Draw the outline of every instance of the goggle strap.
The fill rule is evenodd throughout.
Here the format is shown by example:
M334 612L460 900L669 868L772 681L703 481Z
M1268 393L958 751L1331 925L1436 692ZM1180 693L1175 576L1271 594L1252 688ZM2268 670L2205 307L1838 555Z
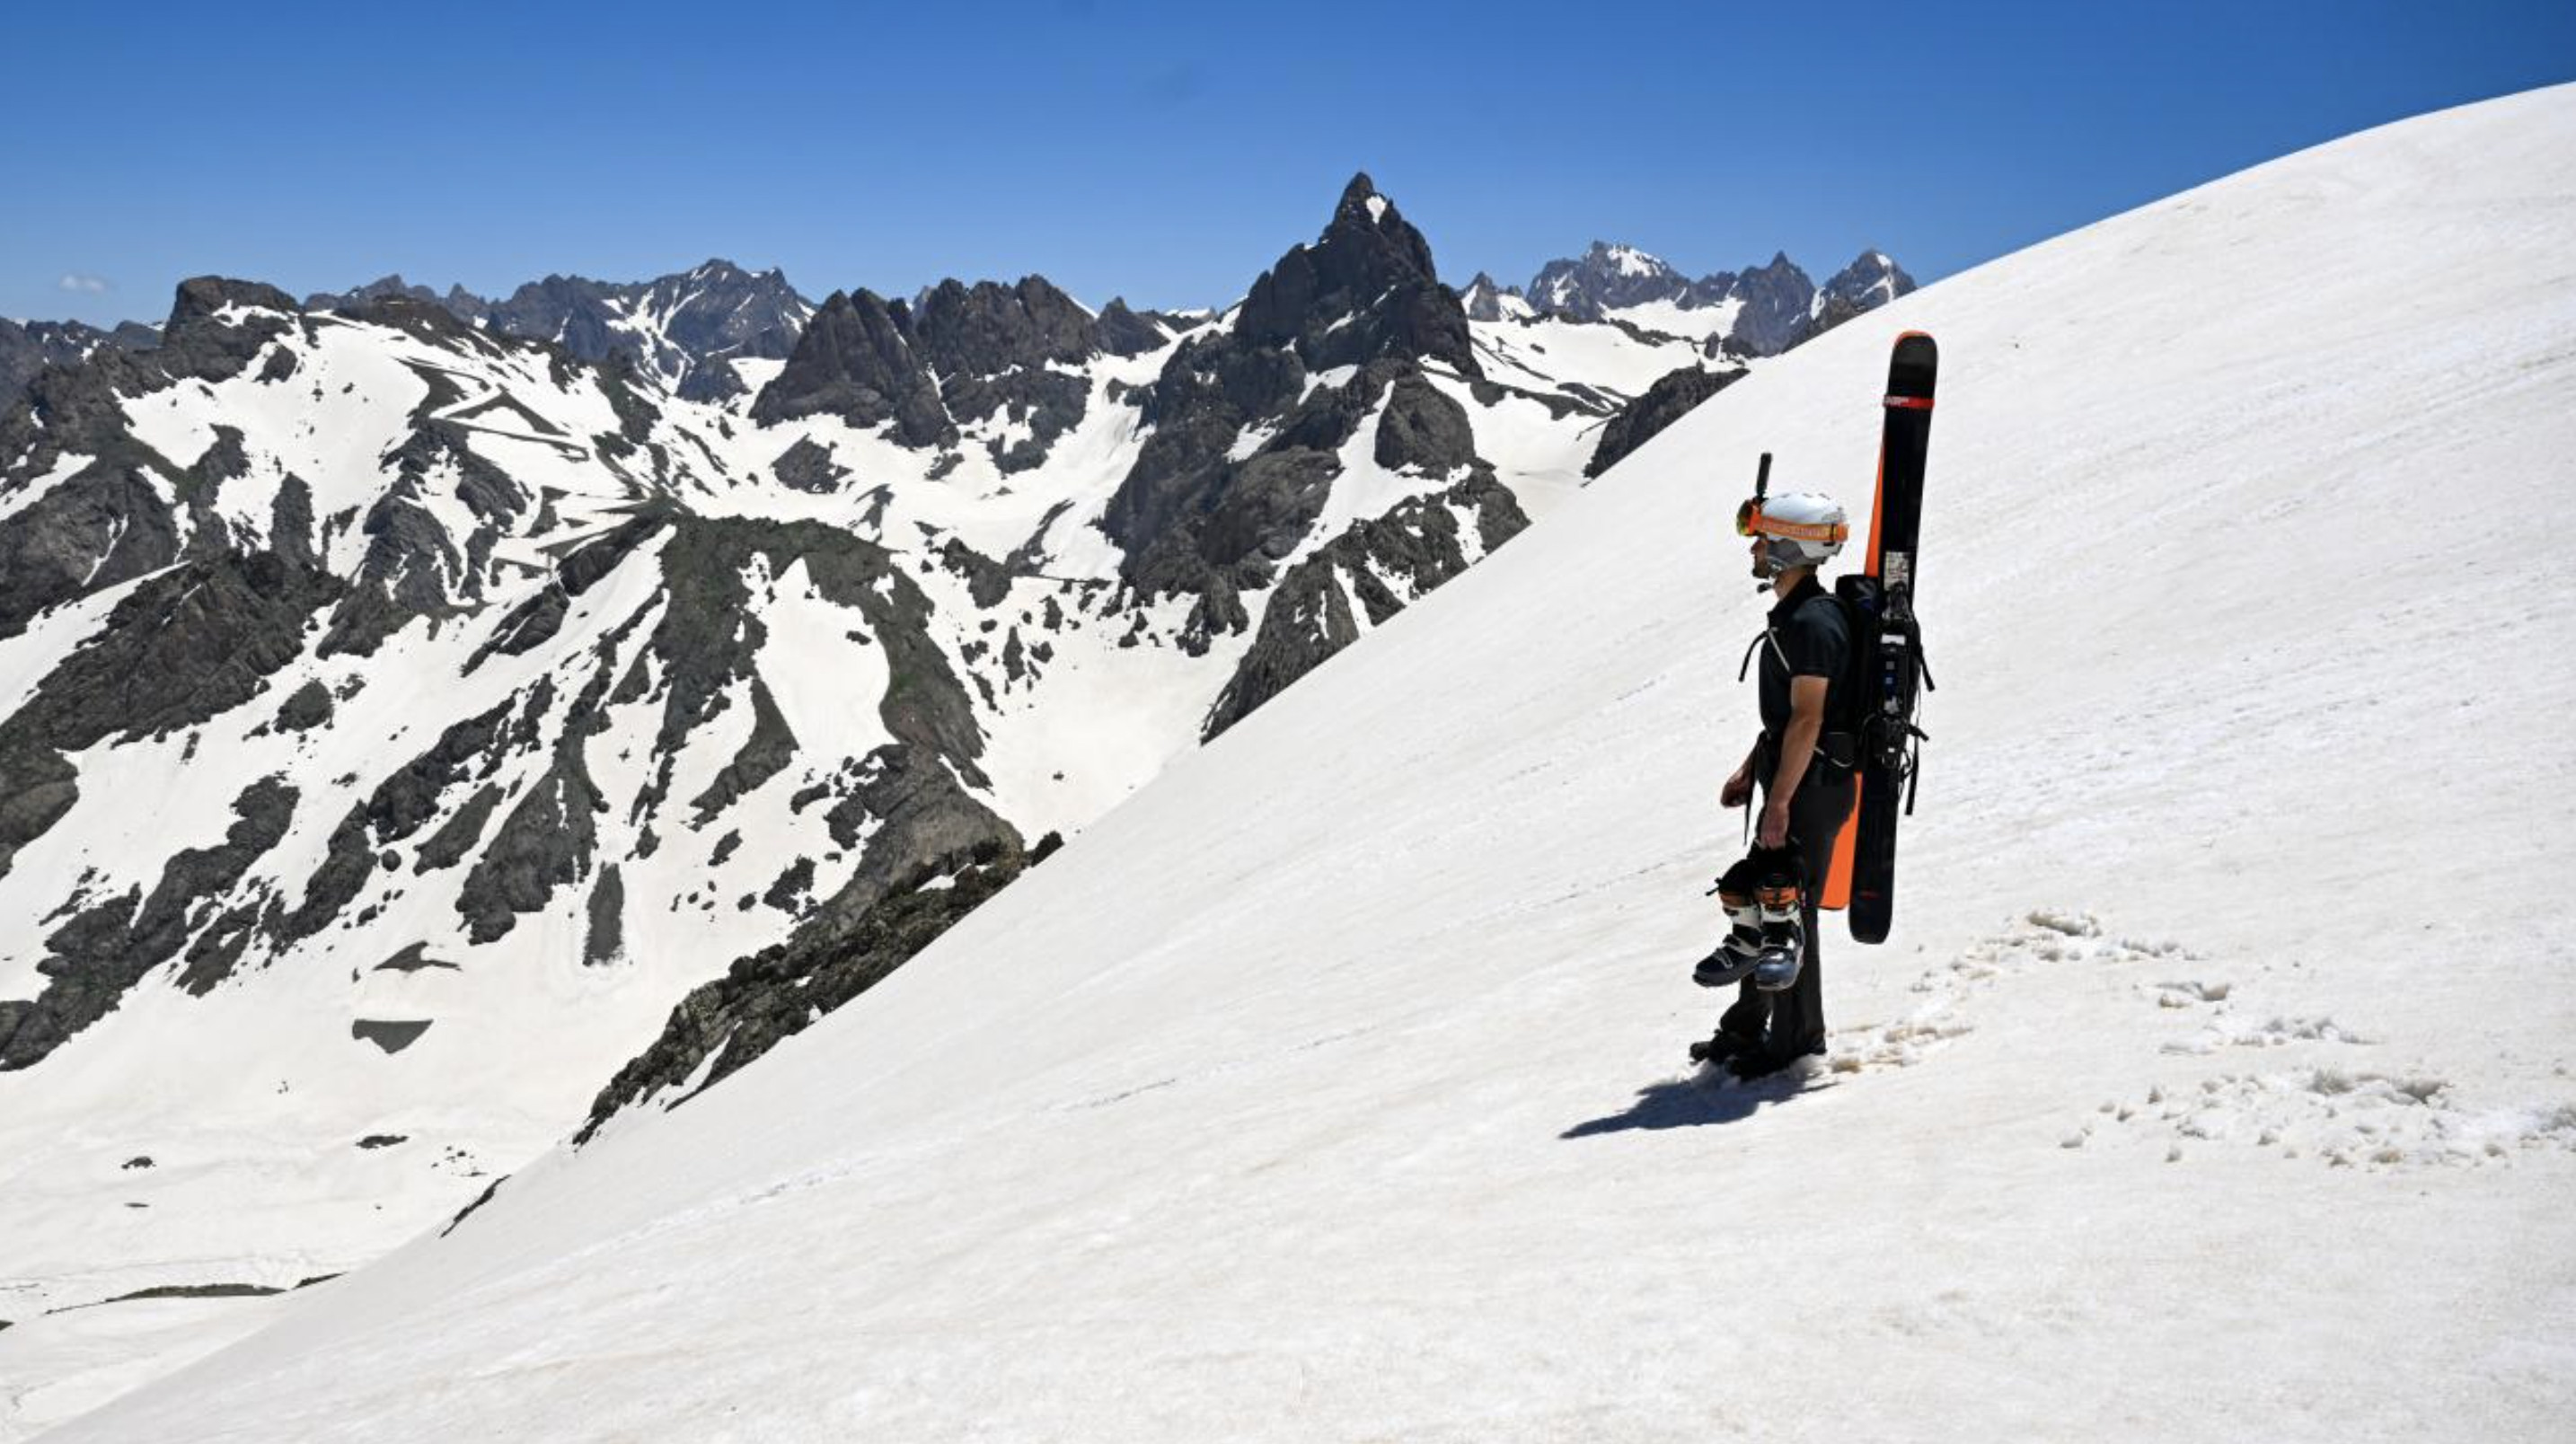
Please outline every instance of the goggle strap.
M1741 535L1765 534L1794 540L1837 543L1847 541L1849 534L1848 523L1800 523L1787 521L1764 515L1756 503L1748 502L1738 512L1738 530Z

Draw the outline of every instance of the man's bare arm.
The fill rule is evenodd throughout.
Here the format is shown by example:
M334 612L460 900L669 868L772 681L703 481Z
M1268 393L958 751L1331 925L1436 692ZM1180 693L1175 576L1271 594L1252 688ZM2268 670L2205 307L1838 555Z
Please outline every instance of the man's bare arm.
M1771 807L1785 809L1804 776L1822 732L1830 682L1827 677L1802 675L1791 678L1791 717L1784 732L1782 749L1769 790L1768 802Z

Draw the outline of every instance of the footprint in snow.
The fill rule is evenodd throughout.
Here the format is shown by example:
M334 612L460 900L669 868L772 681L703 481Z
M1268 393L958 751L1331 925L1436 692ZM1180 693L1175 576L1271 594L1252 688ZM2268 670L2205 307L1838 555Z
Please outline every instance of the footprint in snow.
M2045 968L2071 965L2108 966L2193 960L2195 956L2179 944L2113 936L2090 913L2046 908L2030 911L2000 932L1977 941L1944 963L1928 969L1909 986L1921 1000L1897 1022L1837 1030L1831 1035L1826 1071L1839 1075L1913 1066L1945 1042L1974 1031L1968 1005L1974 996L2001 981ZM2227 984L2192 984L2197 996L2225 998Z

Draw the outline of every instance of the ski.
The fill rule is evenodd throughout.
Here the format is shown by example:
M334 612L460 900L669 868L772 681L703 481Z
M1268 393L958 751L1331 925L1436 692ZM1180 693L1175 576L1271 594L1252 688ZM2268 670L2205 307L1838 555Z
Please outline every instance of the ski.
M1859 749L1855 814L1838 847L1833 882L1847 884L1850 933L1859 942L1876 945L1886 939L1892 925L1898 821L1910 805L1922 734L1914 721L1919 692L1929 686L1914 607L1921 500L1938 363L1937 345L1925 332L1906 332L1894 344L1884 402L1882 446L1864 573L1867 583L1846 589L1846 596L1867 611L1870 653L1856 741Z

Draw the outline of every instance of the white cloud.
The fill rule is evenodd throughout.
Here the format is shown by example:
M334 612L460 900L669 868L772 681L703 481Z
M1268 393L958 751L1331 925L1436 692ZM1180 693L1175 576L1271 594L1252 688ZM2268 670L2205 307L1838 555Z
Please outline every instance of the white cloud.
M56 284L58 289L65 292L83 294L102 294L112 289L112 284L104 278L84 273L66 273L59 278Z

